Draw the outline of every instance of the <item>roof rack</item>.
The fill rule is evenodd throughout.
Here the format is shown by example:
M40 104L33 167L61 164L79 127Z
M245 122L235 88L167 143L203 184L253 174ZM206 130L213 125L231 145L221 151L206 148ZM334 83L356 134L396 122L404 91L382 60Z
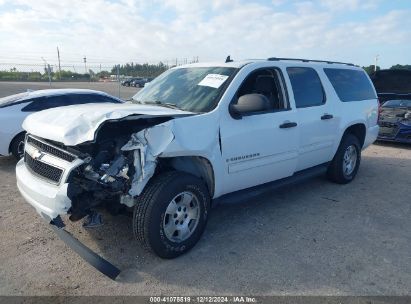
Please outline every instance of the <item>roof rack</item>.
M337 62L332 61L314 60L309 59L293 58L284 58L272 57L267 59L267 60L272 61L285 61L283 60L290 61L295 61L310 62L314 62L332 64L343 64L351 66L355 66L355 65L351 63Z

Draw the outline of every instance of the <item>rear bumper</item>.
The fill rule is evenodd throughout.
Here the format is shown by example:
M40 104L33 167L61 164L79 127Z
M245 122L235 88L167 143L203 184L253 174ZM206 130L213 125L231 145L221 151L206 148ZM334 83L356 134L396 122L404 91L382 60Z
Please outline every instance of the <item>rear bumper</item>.
M377 140L378 135L379 131L379 126L377 125L368 128L366 134L365 141L364 139L363 149L367 148L370 145Z
M71 206L71 202L67 195L68 183L63 183L57 186L46 182L40 178L32 174L26 167L23 159L16 164L16 170L17 186L21 194L26 201L35 208L36 211L44 218L53 219L62 214L66 214Z

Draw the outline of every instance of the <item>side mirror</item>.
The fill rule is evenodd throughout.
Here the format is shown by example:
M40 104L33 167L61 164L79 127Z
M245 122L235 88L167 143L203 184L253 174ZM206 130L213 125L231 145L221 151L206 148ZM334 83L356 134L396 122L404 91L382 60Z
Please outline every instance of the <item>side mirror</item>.
M248 94L241 96L236 104L230 104L229 111L233 118L238 119L242 119L242 116L248 115L254 113L262 112L270 110L270 103L267 97L261 94Z

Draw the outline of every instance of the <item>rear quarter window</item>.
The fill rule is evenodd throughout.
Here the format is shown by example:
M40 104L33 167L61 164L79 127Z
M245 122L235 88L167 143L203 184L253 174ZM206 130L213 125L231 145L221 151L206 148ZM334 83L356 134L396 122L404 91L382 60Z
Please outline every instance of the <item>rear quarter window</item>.
M35 112L57 107L66 105L67 103L67 99L63 96L52 96L48 97L39 97L32 100L33 101L21 110L24 112Z
M34 99L31 103L22 109L23 112L35 112L47 109L58 107L73 105L85 104L92 103L120 103L122 102L115 99L110 98L106 96L95 94L65 94L67 95L47 96Z
M343 102L348 102L365 100L376 99L377 97L370 81L366 75L364 71L360 70L342 69L330 68L325 68L324 71L326 75L331 83L339 98Z

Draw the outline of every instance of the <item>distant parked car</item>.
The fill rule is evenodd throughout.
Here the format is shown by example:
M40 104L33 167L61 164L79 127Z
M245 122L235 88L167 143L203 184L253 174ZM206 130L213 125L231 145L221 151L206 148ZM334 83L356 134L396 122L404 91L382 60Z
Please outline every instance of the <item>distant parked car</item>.
M19 159L23 156L24 150L24 146L25 132L22 127L22 123L29 114L47 109L64 106L80 104L97 103L123 103L124 101L100 91L77 89L50 89L46 90L41 90L22 93L0 98L0 123L2 127L0 129L0 155L7 155L11 154Z
M411 143L411 100L389 100L385 102L382 106L380 110L380 114L379 123L380 129L379 133L378 140L387 141L394 141L398 142Z
M145 84L149 83L155 78L152 77L150 78L146 78L145 80L144 87L145 85Z
M134 78L134 79L130 84L131 86L138 87L144 87L145 83L146 83L146 79L142 78Z
M130 78L123 80L121 83L121 85L129 87L130 86L132 86L132 82L137 78Z

